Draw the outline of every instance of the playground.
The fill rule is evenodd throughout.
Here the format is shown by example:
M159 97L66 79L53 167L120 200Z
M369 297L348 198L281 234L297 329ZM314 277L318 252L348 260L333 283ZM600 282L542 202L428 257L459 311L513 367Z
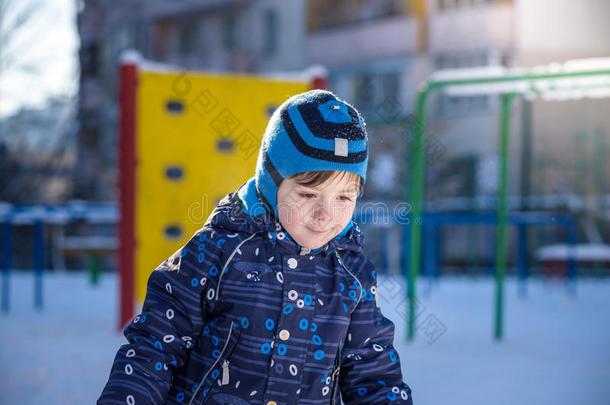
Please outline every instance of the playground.
M405 163L412 169L404 187L408 208L361 204L353 218L371 235L382 235L371 243L379 275L378 305L396 325L395 345L400 356L403 373L417 404L544 404L572 402L603 405L610 396L610 348L610 312L602 310L610 305L609 252L607 244L579 244L582 225L573 211L520 210L511 204L508 183L512 104L517 97L572 99L604 97L610 86L610 63L607 59L594 67L571 63L534 70L439 71L421 86L417 101L416 122L411 153ZM300 75L276 77L237 76L177 71L147 64L132 54L125 57L120 68L120 199L117 205L0 206L2 229L2 328L0 332L0 361L8 366L0 370L0 403L94 403L105 382L114 353L124 341L120 331L140 309L150 271L177 249L199 228L219 198L237 188L252 170L256 159L253 134L261 132L269 115L287 94L328 86L323 70L311 70ZM497 195L487 209L445 210L425 206L426 100L432 90L461 95L493 94L502 100L498 126L499 162ZM447 235L458 225L480 240L471 247L484 245L483 271L450 272L446 253ZM13 269L13 234L24 226L31 230L31 270ZM54 231L75 223L117 227L115 235L65 235ZM69 254L84 255L86 271L65 271L61 266ZM209 132L188 145L167 141L170 135ZM116 271L101 271L101 257L116 256ZM540 229L552 234L553 245L531 237ZM601 268L599 275L585 274L581 267L593 264Z

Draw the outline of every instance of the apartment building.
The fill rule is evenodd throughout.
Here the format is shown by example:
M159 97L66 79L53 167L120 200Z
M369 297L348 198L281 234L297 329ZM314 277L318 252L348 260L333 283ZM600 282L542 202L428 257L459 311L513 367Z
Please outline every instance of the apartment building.
M80 0L78 23L81 40L81 80L79 110L80 129L79 144L79 176L76 180L77 197L99 200L112 200L116 198L117 174L117 108L116 104L117 68L121 51L136 48L144 58L196 70L260 73L301 69L305 63L302 51L305 33L304 18L306 4L302 1L262 0L199 0L195 1L139 0L124 1L106 0Z
M496 65L511 66L531 66L574 58L604 56L610 53L610 27L604 20L610 3L600 0L383 0L291 0L180 0L134 0L128 1L82 0L79 17L82 68L80 108L81 130L79 154L82 194L97 199L112 199L116 183L116 67L120 50L137 48L144 57L193 69L262 73L302 69L312 64L324 64L328 69L329 87L362 111L370 128L373 154L384 157L372 162L371 172L389 181L373 183L367 190L371 197L401 198L409 192L401 186L408 178L408 160L412 139L414 102L418 84L438 69ZM460 196L493 195L497 186L498 101L492 96L450 97L437 94L429 100L429 115L426 128L431 146L429 156L429 198ZM574 136L606 140L609 129L606 101L562 103L515 101L514 137L511 141L511 192L543 193L556 191L552 184L566 180L570 175L539 170L539 156L569 154L574 148ZM388 168L399 168L399 176L387 176ZM560 180L543 179L557 175Z

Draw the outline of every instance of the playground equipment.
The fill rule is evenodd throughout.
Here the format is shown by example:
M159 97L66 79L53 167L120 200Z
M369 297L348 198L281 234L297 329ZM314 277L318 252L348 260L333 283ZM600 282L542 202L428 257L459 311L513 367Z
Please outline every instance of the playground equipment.
M124 55L119 70L119 102L120 106L119 129L120 183L119 264L121 287L121 295L119 328L123 326L133 318L135 304L144 300L149 273L169 256L201 226L220 198L237 188L253 174L261 138L271 113L289 96L314 88L326 88L326 79L323 70L314 68L296 75L276 75L271 77L186 71L147 62L132 52Z
M578 255L573 257L569 254L571 249L576 249L577 235L576 222L572 216L563 214L539 213L529 212L525 213L515 212L507 215L506 221L517 229L517 273L520 281L519 288L520 297L526 295L526 281L530 274L527 255L527 227L538 225L551 225L565 228L567 237L566 254L565 258L567 287L568 293L573 294L577 271L576 266ZM425 258L420 256L421 261L420 265L424 268L424 273L430 277L438 277L440 273L440 230L442 226L462 224L475 225L497 225L498 221L497 215L493 213L451 213L427 212L422 214L422 226L425 237L422 246L425 253ZM402 245L409 245L411 222L402 216L388 213L381 213L364 209L356 212L353 220L362 225L394 224L401 227ZM379 260L381 264L378 272L382 274L385 268L382 263L387 263L389 244L382 244ZM401 265L403 273L407 273L410 259L408 250L402 249Z
M15 226L34 226L33 240L34 276L33 285L34 307L42 310L44 305L43 294L45 258L53 254L44 242L44 235L48 227L64 227L76 221L92 224L102 224L115 225L118 217L117 207L111 203L88 203L75 202L65 205L43 206L17 206L3 205L0 209L0 226L2 230L2 253L1 257L2 269L2 311L6 312L10 310L10 279L12 260L12 231ZM427 230L424 246L426 260L422 260L424 271L429 277L438 277L440 257L439 244L441 226L460 223L477 224L496 224L497 220L493 214L467 214L423 213L423 227ZM517 213L508 216L507 222L518 227L518 272L520 280L520 293L524 292L526 281L529 274L526 251L526 227L538 224L548 224L566 227L568 236L568 250L576 242L576 230L574 220L571 216L540 213ZM57 235L54 231L51 249L87 254L93 285L97 276L95 258L102 254L114 254L117 248L116 239L112 237L94 236L80 236L64 237L62 232ZM368 210L364 208L355 213L354 220L360 224L377 226L381 224L388 225L401 226L402 245L409 245L410 223L405 216ZM391 245L382 242L383 248L380 253L379 274L383 273L388 262L387 258ZM568 262L567 269L568 287L572 286L576 276L575 262ZM406 273L409 259L408 251L403 250L402 267ZM576 259L582 258L577 249Z
M49 226L64 227L68 224L77 221L93 224L115 224L117 220L117 214L115 205L111 203L82 203L77 201L63 205L30 205L12 206L8 204L0 205L0 225L2 229L2 259L2 298L1 307L3 312L10 311L10 275L12 268L13 228L17 226L34 226L32 255L34 267L34 307L39 310L43 308L43 280L46 258L49 253L45 243L45 228ZM92 261L100 251L111 252L116 251L116 241L114 237L75 237L71 240L59 234L54 243L56 249L68 250L77 251L90 256ZM95 282L94 268L90 268L92 272L92 282Z
M499 191L497 209L496 256L495 260L496 272L496 286L494 338L499 341L502 337L503 303L503 285L506 257L507 189L508 159L508 141L510 133L511 102L516 96L539 97L545 100L568 100L584 98L610 97L610 59L578 60L531 69L509 69L500 67L452 70L436 72L425 82L420 85L417 98L416 117L411 195L413 203L411 235L409 277L407 296L409 302L407 339L412 340L415 332L415 321L416 283L420 267L423 200L425 149L424 135L426 118L426 102L430 93L435 90L443 89L452 95L483 95L496 94L501 96L500 150Z
M569 260L571 256L579 263L587 264L594 267L598 266L607 269L610 265L610 246L603 244L593 243L587 244L579 244L575 245L555 244L542 247L535 252L536 259L541 262L544 274L548 276L558 275L562 277L565 272L569 275L570 271Z

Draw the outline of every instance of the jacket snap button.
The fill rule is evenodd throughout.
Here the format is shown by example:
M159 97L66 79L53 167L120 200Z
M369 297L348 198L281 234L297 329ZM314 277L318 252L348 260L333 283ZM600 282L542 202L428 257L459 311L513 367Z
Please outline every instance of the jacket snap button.
M280 331L279 336L281 340L288 340L288 339L290 335L289 331L285 329L284 329Z
M293 269L297 267L297 260L294 258L289 258L287 262L289 268Z
M268 400L267 405L276 405L278 404L274 401L269 401Z

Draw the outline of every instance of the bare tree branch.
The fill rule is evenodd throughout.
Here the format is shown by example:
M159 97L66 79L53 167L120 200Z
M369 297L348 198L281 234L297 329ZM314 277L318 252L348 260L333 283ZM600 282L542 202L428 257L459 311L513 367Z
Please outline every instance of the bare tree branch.
M32 43L43 34L43 26L40 24L35 24L35 19L40 14L40 5L30 0L0 0L0 72L11 69L23 70L26 73L30 73L32 69L23 69L23 61L28 55L28 51Z

